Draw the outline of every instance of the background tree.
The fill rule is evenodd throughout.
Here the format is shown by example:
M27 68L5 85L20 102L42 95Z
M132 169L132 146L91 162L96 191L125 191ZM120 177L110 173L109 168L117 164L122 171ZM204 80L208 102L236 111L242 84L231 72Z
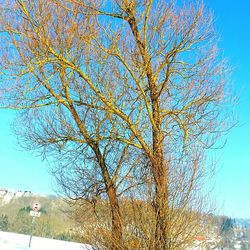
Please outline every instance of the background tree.
M57 152L63 168L71 164L77 167L71 172L67 167L67 176L77 176L87 192L92 194L104 188L110 203L114 238L119 243L122 238L122 223L118 195L120 188L126 190L126 184L145 182L145 175L151 191L155 225L153 245L155 249L173 249L176 241L172 237L175 230L175 238L181 234L174 225L181 215L192 209L200 178L203 174L204 150L211 147L216 141L228 117L225 100L225 79L226 67L224 61L218 54L216 38L212 23L212 16L202 4L186 4L178 5L172 2L160 1L84 1L26 1L18 0L2 13L2 28L5 32L2 36L2 106L24 110L21 114L23 125L17 132L26 144L42 148L44 156ZM62 181L64 190L70 190L74 184L70 182ZM180 212L178 216L173 218L173 209ZM136 164L142 155L143 164Z
M7 215L1 214L0 219L0 230L3 231L7 231L9 226L8 217Z

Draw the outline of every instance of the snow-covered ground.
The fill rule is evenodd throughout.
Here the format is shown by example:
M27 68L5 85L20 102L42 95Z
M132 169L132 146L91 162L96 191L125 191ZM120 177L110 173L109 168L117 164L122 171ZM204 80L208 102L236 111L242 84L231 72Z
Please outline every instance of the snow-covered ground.
M14 233L4 232L0 231L0 250L90 250L92 249L90 245L71 242L56 240L38 237L32 237L31 245L30 249L28 246L29 244L30 236L28 235L18 234Z

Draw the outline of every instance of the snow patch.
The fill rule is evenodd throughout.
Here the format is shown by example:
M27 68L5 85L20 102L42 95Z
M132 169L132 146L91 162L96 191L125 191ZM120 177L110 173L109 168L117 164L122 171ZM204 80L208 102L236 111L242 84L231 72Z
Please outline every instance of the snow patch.
M29 243L30 237L29 235L18 234L14 233L4 232L0 231L0 249L3 250L53 250L57 249L64 250L94 250L91 246L87 244L83 244L72 242L63 241L33 236L31 244L31 248L28 247Z

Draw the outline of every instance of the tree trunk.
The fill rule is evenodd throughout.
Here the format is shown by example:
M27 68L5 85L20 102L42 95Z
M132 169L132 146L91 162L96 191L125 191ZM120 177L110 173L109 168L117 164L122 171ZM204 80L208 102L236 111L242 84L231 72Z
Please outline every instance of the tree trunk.
M168 239L167 225L168 199L167 194L165 177L159 179L156 185L155 210L156 221L155 238L155 249L158 250L167 250L168 248L168 243L167 245Z
M163 161L163 156L160 157L155 159L152 165L154 173L155 185L155 202L154 206L155 210L156 225L155 232L155 249L158 250L167 250L168 248L168 239L167 224L168 202L167 181L167 169Z
M153 130L153 150L152 169L154 177L155 185L155 216L156 220L155 237L155 250L165 250L169 249L168 246L168 234L167 229L168 231L167 223L168 223L167 219L168 209L168 193L167 186L168 172L166 164L164 160L163 140L164 136L161 129L160 106L158 100L153 99L153 116L156 126Z
M114 184L112 182L108 169L106 165L104 156L102 154L98 144L96 143L90 138L84 125L81 121L73 105L70 105L69 107L72 114L78 126L84 137L88 142L95 154L102 172L102 176L105 183L105 186L106 190L109 200L111 212L112 228L112 236L114 243L112 249L119 249L119 245L120 247L122 243L122 223L120 211L119 203Z
M112 238L113 236L112 243L112 249L120 249L120 248L122 245L122 224L120 210L119 204L115 189L112 185L108 190L107 193L108 194L111 211L112 227Z
M93 150L94 150L100 166L101 168L103 178L105 182L105 186L109 201L111 213L112 231L112 249L117 250L121 248L122 244L122 222L119 204L118 198L117 196L115 187L110 177L105 161L104 157L103 157L99 148L97 145L93 145Z

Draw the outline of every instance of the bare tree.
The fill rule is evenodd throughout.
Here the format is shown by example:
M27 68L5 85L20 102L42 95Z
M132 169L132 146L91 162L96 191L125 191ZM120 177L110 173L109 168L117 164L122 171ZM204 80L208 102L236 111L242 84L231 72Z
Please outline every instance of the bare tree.
M150 174L153 189L155 225L154 234L154 249L171 249L171 212L173 207L183 204L183 211L188 208L198 171L202 164L201 157L205 148L210 148L216 141L227 118L225 99L225 81L226 65L218 53L216 37L213 27L212 16L202 4L188 4L178 5L174 2L131 0L98 1L72 0L62 1L50 0L45 2L41 0L31 1L16 0L14 4L3 12L1 20L3 30L1 51L2 57L2 91L5 95L1 105L11 108L26 110L25 127L29 128L23 131L23 137L41 147L48 153L52 148L62 153L65 147L66 158L76 154L76 159L82 159L83 167L78 174L79 180L95 180L86 188L92 191L104 187L110 202L114 235L118 242L122 240L122 225L117 192L119 180L136 179L132 172L132 168L141 154L145 157L147 164L138 164L140 174L146 167ZM112 165L112 158L116 151L116 164ZM126 154L125 170L121 168L122 163ZM73 183L65 183L66 190ZM127 150L134 157L128 158Z

